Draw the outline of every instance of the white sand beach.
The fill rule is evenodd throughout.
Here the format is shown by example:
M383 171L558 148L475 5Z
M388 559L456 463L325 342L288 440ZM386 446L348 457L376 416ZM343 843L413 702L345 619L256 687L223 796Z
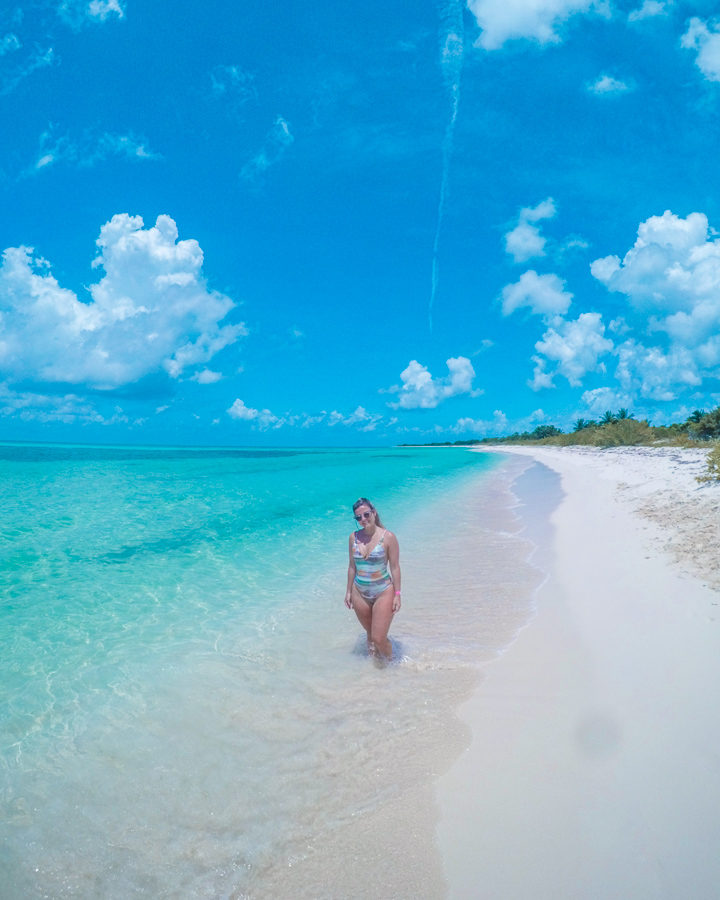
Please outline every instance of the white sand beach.
M467 749L437 785L440 809L439 839L451 900L648 900L652 898L714 900L720 895L720 545L720 485L700 485L693 479L704 470L705 451L671 448L618 448L614 449L502 447L502 452L528 455L560 477L564 497L546 524L533 513L533 497L518 511L528 520L528 533L539 545L535 560L549 575L536 596L536 614L502 657L486 666L484 680L459 713L473 733Z

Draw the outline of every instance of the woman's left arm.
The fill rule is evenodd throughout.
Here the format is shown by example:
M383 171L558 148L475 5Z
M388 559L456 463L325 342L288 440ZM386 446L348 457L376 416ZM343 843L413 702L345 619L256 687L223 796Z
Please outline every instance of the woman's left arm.
M397 539L394 534L388 533L386 541L386 547L389 569L395 591L392 606L393 612L399 611L401 607L401 573L399 559L399 545Z

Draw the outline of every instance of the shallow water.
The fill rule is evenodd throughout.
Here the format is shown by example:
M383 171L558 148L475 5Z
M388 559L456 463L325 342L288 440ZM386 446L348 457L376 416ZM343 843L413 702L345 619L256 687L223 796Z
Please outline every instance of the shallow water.
M480 665L497 656L528 619L538 577L512 509L511 481L527 463L455 450L285 451L103 448L2 445L0 455L1 706L0 869L5 898L176 898L441 896L443 880L434 842L433 780L467 740L453 710L477 681ZM365 654L357 623L343 605L351 502L360 494L371 497L401 541L404 608L391 629L400 664L379 670Z

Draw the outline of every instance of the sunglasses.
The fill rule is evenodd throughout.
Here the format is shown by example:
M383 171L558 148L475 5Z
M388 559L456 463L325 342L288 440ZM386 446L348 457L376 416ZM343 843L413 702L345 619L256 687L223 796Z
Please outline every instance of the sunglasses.
M368 511L368 512L363 513L360 515L355 515L354 517L357 522L359 522L365 519L369 519L372 515L372 511Z

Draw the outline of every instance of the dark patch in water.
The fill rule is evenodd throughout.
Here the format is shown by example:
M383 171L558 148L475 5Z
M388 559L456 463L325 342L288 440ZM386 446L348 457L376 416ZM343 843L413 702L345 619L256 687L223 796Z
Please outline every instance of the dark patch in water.
M0 445L0 460L12 462L71 462L165 461L215 459L257 459L298 456L303 455L306 451L296 450L265 450L226 448L146 448L30 446L16 446Z

